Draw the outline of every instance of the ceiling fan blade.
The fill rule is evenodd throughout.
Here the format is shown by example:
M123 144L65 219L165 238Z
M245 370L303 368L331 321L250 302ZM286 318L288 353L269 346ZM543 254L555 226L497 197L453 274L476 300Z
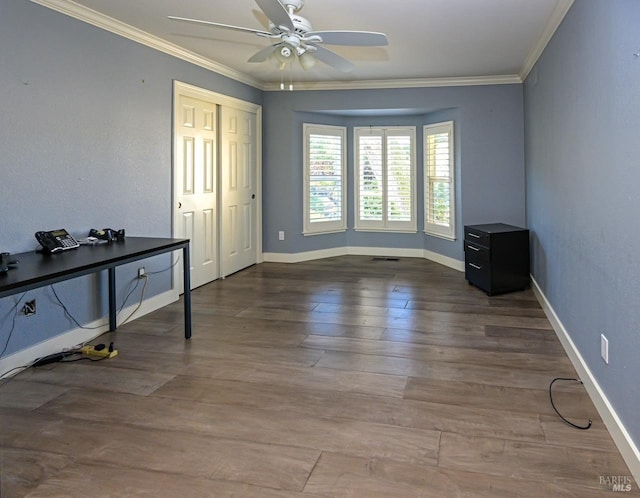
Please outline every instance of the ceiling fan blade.
M204 25L208 26L239 31L244 32L249 32L262 36L272 37L272 33L265 31L225 24L218 23L207 21L187 18L172 16L168 16L169 19L177 21Z
M268 46L262 49L256 53L250 58L246 61L252 63L266 62L270 56L277 50L278 44L274 45Z
M389 44L385 33L358 31L315 31L306 33L304 37L308 37L316 35L322 38L323 43L331 45L358 46L384 46Z
M311 53L317 59L324 63L337 69L343 72L348 72L352 71L355 67L355 65L341 56L332 51L320 46L315 46L316 50Z
M255 0L257 4L270 21L277 27L283 31L288 32L293 32L295 28L291 19L285 7L277 0Z

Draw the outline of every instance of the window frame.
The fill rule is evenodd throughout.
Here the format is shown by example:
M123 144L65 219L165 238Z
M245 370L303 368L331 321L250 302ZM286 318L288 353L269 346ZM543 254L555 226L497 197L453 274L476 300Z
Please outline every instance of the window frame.
M455 164L456 160L455 131L454 120L425 125L423 127L423 157L424 179L424 230L425 234L442 238L453 241L456 241L456 185ZM449 155L449 175L445 177L430 176L429 151L428 152L429 143L428 136L445 133L448 133ZM449 225L447 226L430 222L431 200L431 184L436 181L449 183Z
M347 151L347 146L346 142L347 136L347 128L343 126L337 126L307 123L303 123L303 166L304 170L303 181L303 235L314 235L347 231ZM340 219L327 221L311 221L310 163L309 152L310 154L310 138L312 134L336 137L340 137L341 159L341 186L340 190L341 194Z
M354 230L359 231L407 233L417 233L417 197L416 126L360 126L353 129L354 142ZM361 195L360 180L360 143L359 136L375 134L382 137L383 157L382 175L383 191L383 213L382 220L364 220L360 218L360 200ZM388 204L388 183L389 169L387 151L387 137L394 136L409 136L411 144L410 161L410 169L411 219L407 221L395 221L389 219Z

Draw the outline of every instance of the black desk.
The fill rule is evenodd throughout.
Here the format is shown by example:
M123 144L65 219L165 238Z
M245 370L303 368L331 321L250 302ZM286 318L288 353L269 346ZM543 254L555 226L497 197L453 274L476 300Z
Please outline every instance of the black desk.
M36 253L35 251L12 255L18 260L17 267L0 276L0 298L81 276L98 272L104 270L108 270L109 326L111 331L116 330L116 267L124 264L180 249L183 251L184 307L184 330L186 339L191 337L190 256L188 239L153 238L139 237L127 237L124 241L86 246L53 254Z

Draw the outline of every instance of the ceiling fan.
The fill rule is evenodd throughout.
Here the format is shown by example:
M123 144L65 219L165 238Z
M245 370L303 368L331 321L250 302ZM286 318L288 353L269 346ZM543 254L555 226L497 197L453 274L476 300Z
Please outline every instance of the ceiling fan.
M269 31L259 30L220 23L174 16L167 16L172 20L251 33L277 42L260 50L247 60L252 63L261 63L275 58L281 69L297 60L303 69L310 69L318 60L343 72L349 72L355 68L354 64L336 53L322 46L322 44L333 45L374 47L387 45L388 41L384 33L361 31L313 31L311 22L296 13L304 6L305 0L254 0L269 20Z

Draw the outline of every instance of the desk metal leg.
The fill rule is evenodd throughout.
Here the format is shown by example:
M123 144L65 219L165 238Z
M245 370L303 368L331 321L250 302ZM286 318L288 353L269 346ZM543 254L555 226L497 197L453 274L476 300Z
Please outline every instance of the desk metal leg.
M191 309L190 274L190 259L189 244L183 247L183 284L184 292L183 296L184 304L184 327L185 339L190 339L192 334Z
M108 288L109 310L109 331L115 331L117 327L117 323L116 294L116 278L115 274L116 270L115 267L108 268Z

